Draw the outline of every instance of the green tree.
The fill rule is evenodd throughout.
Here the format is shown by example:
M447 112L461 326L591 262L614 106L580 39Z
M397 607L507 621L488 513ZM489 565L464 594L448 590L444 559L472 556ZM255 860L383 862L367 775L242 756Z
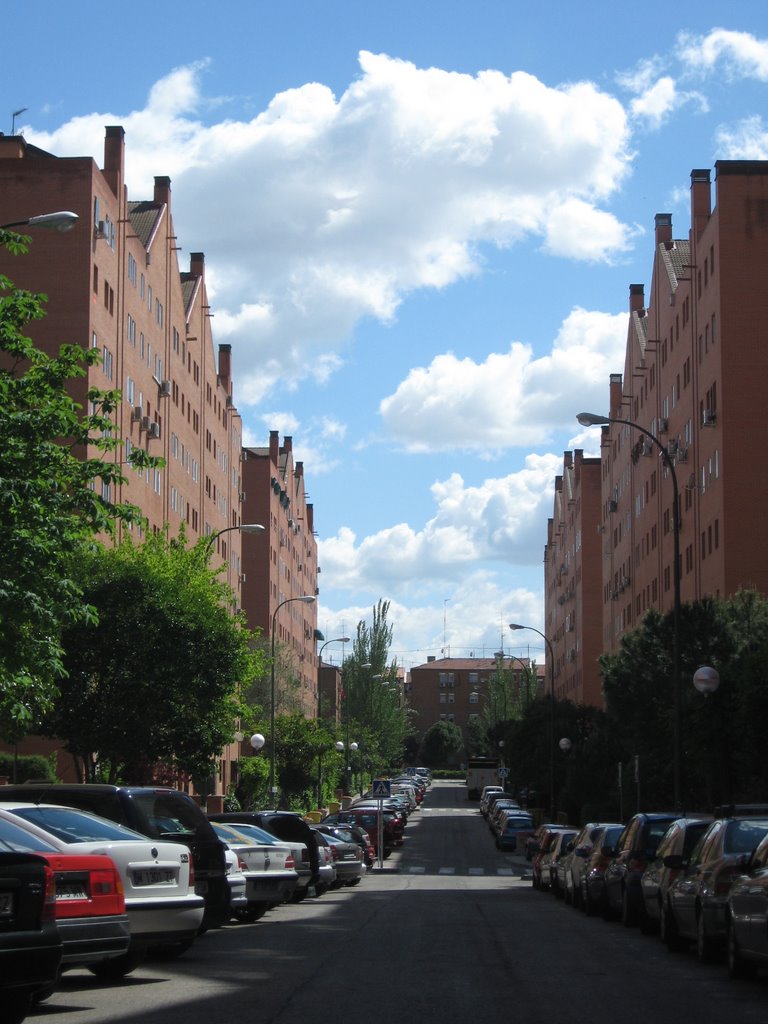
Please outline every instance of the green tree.
M456 763L459 753L463 746L463 737L460 729L454 722L440 721L433 724L424 734L421 747L424 763L429 766L440 767L445 767Z
M62 345L56 358L41 352L24 333L28 325L43 318L45 297L15 287L9 278L0 274L0 565L0 735L13 742L23 737L38 716L51 708L63 670L62 630L69 625L92 621L93 612L75 580L73 568L85 543L96 534L110 534L117 518L128 522L140 518L137 508L110 503L109 494L123 478L118 451L119 446L110 417L120 397L119 392L87 389L88 413L71 397L75 382L86 375L86 367L99 359L100 351L75 344ZM0 246L17 255L26 252L29 239L0 229ZM137 449L133 458L143 463L158 464Z
M128 542L111 549L93 548L80 560L78 583L87 601L96 610L98 622L73 622L63 633L66 674L56 708L46 721L47 732L65 739L67 749L82 762L86 779L144 783L155 780L163 771L187 773L203 781L215 770L215 757L233 737L235 719L242 710L238 686L264 670L263 662L251 649L249 631L227 610L232 595L207 564L208 546L201 540L195 548L188 548L183 535L171 542L157 533L136 546Z

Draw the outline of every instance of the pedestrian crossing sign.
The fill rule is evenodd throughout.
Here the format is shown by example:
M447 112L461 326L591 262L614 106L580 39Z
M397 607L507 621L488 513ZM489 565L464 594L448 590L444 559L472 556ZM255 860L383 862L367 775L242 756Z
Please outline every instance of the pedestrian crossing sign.
M374 779L372 786L372 793L373 797L380 798L391 797L391 780L387 779Z

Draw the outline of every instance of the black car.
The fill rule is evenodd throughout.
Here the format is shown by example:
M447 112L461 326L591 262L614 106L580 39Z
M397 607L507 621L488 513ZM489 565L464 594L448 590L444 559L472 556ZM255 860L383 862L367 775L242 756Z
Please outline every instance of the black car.
M62 956L62 945L55 920L55 887L53 871L43 858L33 854L0 852L0 997L3 1024L20 1024L30 1010L36 993L51 990L57 982Z
M226 874L225 845L220 841L199 805L187 794L166 787L141 787L100 784L57 784L33 782L3 787L3 799L49 803L78 808L126 826L149 838L180 843L189 847L194 859L196 893L206 899L203 929L219 927L230 919L229 890Z
M681 816L676 812L636 813L625 826L612 853L604 879L604 909L606 918L620 916L624 925L631 926L641 923L645 910L640 881L648 865L655 859L658 846L671 824Z
M259 826L279 839L303 843L306 847L310 861L311 877L309 885L316 886L319 879L319 865L317 845L314 833L308 823L298 814L286 811L240 811L209 814L210 821L234 824L238 822L253 824ZM294 899L299 899L308 892L306 887L297 890Z

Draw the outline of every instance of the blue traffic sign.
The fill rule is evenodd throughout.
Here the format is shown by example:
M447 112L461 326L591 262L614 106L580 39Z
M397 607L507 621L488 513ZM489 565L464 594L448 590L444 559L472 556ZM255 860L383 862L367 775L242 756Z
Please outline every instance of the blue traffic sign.
M374 779L372 785L372 795L378 798L391 797L391 780L387 779Z

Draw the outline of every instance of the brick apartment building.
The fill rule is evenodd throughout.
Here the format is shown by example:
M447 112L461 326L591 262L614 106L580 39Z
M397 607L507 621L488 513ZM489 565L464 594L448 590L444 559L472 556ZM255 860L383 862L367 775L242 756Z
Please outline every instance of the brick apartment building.
M121 389L123 399L113 418L126 454L137 444L166 459L166 468L142 472L127 470L128 481L106 499L131 502L142 508L151 530L168 529L173 537L184 523L190 543L242 523L242 424L234 404L230 346L213 344L203 253L191 253L187 270L179 269L177 238L172 217L170 179L156 176L151 199L129 200L124 182L125 141L122 127L106 128L103 169L90 158L59 158L26 143L23 137L0 137L0 223L16 222L44 213L69 209L80 218L69 234L34 231L29 255L18 258L0 250L0 268L20 286L49 295L46 318L29 326L28 333L40 347L54 354L63 341L101 349L102 357L74 387L73 397L85 406L88 386ZM214 555L242 604L243 554L264 541L232 530L216 537ZM218 787L226 790L238 750L234 746L224 754ZM114 458L125 459L119 448Z
M409 680L405 682L404 697L413 714L412 723L418 736L422 737L430 727L440 721L452 722L460 728L466 746L469 737L468 728L471 722L479 719L493 697L491 683L501 667L512 674L511 698L513 702L536 697L536 693L526 694L524 676L531 664L529 659L518 659L505 654L502 658L428 658L427 663L412 667ZM545 670L543 664L536 666L538 694L542 691ZM499 719L511 717L513 708L495 708L495 717Z
M302 462L293 461L292 437L285 437L281 446L278 431L270 431L268 447L247 447L242 452L243 508L244 522L264 524L268 534L244 550L242 593L242 606L251 628L259 627L267 638L271 638L273 618L275 623L276 669L279 698L278 711L296 710L308 717L317 716L319 672L316 645L317 605L294 600L301 596L315 596L319 593L317 555L313 506L307 500ZM279 605L287 601L284 605L274 618Z
M670 214L658 214L655 220L655 247L650 298L646 305L643 285L630 286L630 316L624 373L611 375L608 407L611 418L630 420L644 427L665 446L675 466L673 479L654 443L629 425L613 423L603 428L601 448L602 506L599 516L582 508L582 533L585 538L598 527L602 532L602 650L613 651L626 631L636 628L649 608L670 611L674 603L674 479L679 492L681 598L684 603L706 596L726 596L746 587L768 594L768 560L761 549L768 483L757 469L765 446L765 382L768 377L768 349L761 334L768 319L768 162L717 161L714 207L709 169L691 173L691 225L687 238L674 238Z
M548 533L544 556L545 580L545 634L551 643L554 654L553 677L547 677L547 687L553 680L556 699L603 707L598 661L601 650L601 558L602 536L595 527L601 516L601 478L599 458L584 458L582 450L564 453L564 473L556 478L553 515L548 522Z

